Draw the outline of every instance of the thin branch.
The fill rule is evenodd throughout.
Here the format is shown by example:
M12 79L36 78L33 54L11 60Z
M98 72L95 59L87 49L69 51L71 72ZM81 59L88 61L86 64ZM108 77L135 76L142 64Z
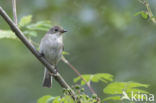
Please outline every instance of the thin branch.
M147 9L148 13L148 14L150 18L153 22L154 23L156 23L156 19L153 14L150 7L148 2L145 2L145 5Z
M144 4L146 2L143 0L137 0L141 3Z
M54 67L49 64L45 58L40 55L40 54L35 48L27 39L23 34L21 31L11 19L7 14L2 8L1 6L0 9L0 14L3 18L8 24L12 30L16 35L23 43L32 53L45 67L49 70L49 73L50 71L53 75L54 73L54 79L59 83L62 88L69 89L69 93L74 100L77 100L77 98L74 92L71 88L66 82L63 78L59 73L55 71ZM80 103L79 101L78 99L78 103Z
M18 22L17 24L17 18L16 5L16 0L12 0L12 3L13 13L14 22L17 26Z
M148 15L150 18L152 22L156 24L156 19L153 14L149 4L148 0L137 0L146 7Z
M97 95L93 88L90 86L89 82L88 82L83 78L81 74L69 61L63 56L62 59L62 61L68 65L80 78L84 81L92 93L92 94L96 94Z

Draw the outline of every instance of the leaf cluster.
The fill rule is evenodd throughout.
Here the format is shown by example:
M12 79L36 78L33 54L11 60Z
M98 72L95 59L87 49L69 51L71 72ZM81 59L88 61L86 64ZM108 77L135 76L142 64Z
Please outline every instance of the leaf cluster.
M94 95L90 96L86 93L84 92L86 91L83 87L86 83L78 77L74 78L74 83L76 83L80 82L80 84L75 84L77 85L72 86L72 88L76 93L77 96L81 102L82 103L99 103L103 102L104 103L106 101L125 101L123 100L122 100L123 92L126 92L129 97L131 97L131 92L136 93L137 95L138 91L140 93L148 94L150 93L143 89L144 88L148 88L149 86L150 85L135 82L129 81L131 82L118 82L113 80L113 75L106 73L98 73L96 74L85 74L81 76L86 80L84 81L95 83L97 84L99 82L105 83L106 85L103 89L103 93L107 95L108 95L108 97L102 98L101 97L102 101L97 101L100 99L96 96L98 95L92 94ZM38 101L38 103L76 103L76 102L72 100L72 99L69 95L67 91L69 90L64 90L64 95L62 96L52 97L54 96L45 96L41 97ZM131 103L131 101L129 101L127 102Z
M35 23L32 22L32 15L30 15L22 17L18 25L19 28L23 31L24 35L28 37L29 38L38 36L37 35L39 30L40 31L48 31L51 26L52 26L50 22L51 21L44 20L46 21L39 21ZM12 31L10 30L0 30L0 39L6 38L11 39L16 39L16 37Z

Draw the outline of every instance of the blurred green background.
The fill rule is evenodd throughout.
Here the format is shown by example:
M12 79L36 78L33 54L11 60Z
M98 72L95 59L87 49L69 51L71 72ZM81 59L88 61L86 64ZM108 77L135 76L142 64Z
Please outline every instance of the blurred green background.
M42 20L50 20L53 25L60 25L69 31L64 36L65 50L71 54L65 57L83 74L100 73L108 73L113 74L116 81L134 81L142 83L149 84L150 86L148 90L151 93L156 95L156 34L156 25L149 20L145 20L140 16L134 16L135 13L139 11L145 10L146 8L136 0L17 0L17 4L18 20L23 16L31 14L34 22ZM56 81L53 82L53 88L49 89L44 88L41 86L43 74L43 66L29 51L21 42L17 40L7 39L0 39L0 103L35 103L37 99L44 95L48 94L53 96L62 95L62 90ZM65 64L61 62L58 65L59 71L63 76L68 83L72 85L73 84L72 80L77 75ZM6 10L8 14L12 17L12 11L11 0L0 0L0 5ZM98 84L94 84L93 87L96 91L100 97L104 98L105 96L102 91L105 85L100 83ZM149 0L150 6L154 14L156 15L156 0ZM0 29L9 29L8 26L0 16ZM45 32L40 32L36 38L33 38L39 43L41 38Z

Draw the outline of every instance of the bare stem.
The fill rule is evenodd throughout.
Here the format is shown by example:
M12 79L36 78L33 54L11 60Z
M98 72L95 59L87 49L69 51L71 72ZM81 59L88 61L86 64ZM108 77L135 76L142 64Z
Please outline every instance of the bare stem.
M17 26L17 18L16 5L16 0L12 0L13 15L14 22Z
M154 23L156 23L156 19L153 14L150 7L148 2L145 2L145 6L147 9L148 14L150 18L153 22Z
M156 19L153 14L149 4L148 0L137 0L144 5L146 7L148 15L150 18L152 22L156 24Z
M77 100L77 98L74 92L71 88L66 82L62 76L57 72L55 71L54 67L50 65L46 59L42 56L40 54L34 47L27 39L23 34L23 32L21 32L21 31L17 26L11 19L5 11L0 7L0 14L3 18L8 24L12 30L21 41L32 53L42 64L46 67L49 71L50 72L53 74L55 74L54 79L59 83L61 87L70 90L68 91L71 96L74 100ZM79 99L78 102L79 103L80 103Z
M84 81L92 93L92 94L96 94L97 95L93 88L90 86L89 82L88 82L83 78L81 74L69 61L63 56L62 59L62 61L68 65L80 78Z

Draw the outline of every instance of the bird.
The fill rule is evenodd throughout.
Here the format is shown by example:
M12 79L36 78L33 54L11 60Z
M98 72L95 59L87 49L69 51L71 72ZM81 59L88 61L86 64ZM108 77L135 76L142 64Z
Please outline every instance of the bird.
M56 71L56 66L61 59L63 50L64 49L63 36L64 33L66 32L68 32L61 27L59 26L55 26L51 28L43 37L40 42L39 51L42 56L44 56L47 61L53 66L54 66L54 67ZM52 76L50 72L48 71L46 67L45 66L44 73L44 74L42 86L47 88L51 88L52 86Z

